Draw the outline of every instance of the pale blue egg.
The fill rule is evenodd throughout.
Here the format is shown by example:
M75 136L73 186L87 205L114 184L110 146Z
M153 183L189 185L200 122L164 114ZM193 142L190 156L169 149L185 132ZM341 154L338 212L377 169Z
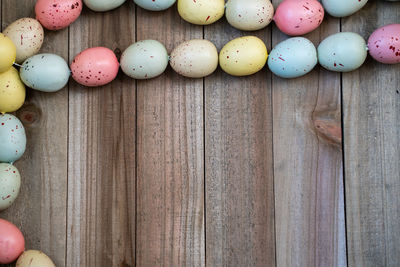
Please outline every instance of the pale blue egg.
M341 32L330 36L323 40L318 47L318 58L320 65L327 69L332 71L343 72L347 72L352 71L358 68L363 64L366 59L367 55L367 47L366 42L363 37L358 34L350 32Z
M65 60L61 57L57 55L53 54L39 54L29 58L25 60L20 69L20 76L24 84L33 89L45 92L54 92L59 90L63 88L68 83L70 72L68 65Z
M172 6L176 1L177 0L134 0L134 1L136 4L144 9L152 11L158 11L165 10Z
M293 37L295 38L290 38L278 44L271 52L268 58L268 65L270 70L276 75L283 78L294 78L302 76L310 72L314 68L317 63L317 54L316 49L312 42L305 38L301 37Z
M0 114L0 162L9 163L15 162L17 160L24 154L26 147L26 137L25 130L22 124L18 118L10 114Z
M90 9L94 11L101 12L108 11L116 8L122 5L126 0L83 0L86 6L90 8Z
M356 12L362 8L367 2L369 0L322 0L322 4L326 12L335 17L345 17L350 15Z

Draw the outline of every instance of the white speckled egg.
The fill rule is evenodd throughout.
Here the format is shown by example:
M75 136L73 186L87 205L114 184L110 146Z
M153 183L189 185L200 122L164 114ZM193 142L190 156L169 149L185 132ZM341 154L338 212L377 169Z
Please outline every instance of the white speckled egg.
M25 85L29 87L40 91L47 92L55 92L61 89L68 83L70 72L68 65L65 60L61 57L57 55L53 54L39 54L27 59L22 65L20 69L20 76Z
M317 52L315 47L312 42L305 38L301 37L293 37L295 38L290 38L280 43L274 47L270 54L268 61L268 65L271 71L276 75L283 78L294 78L302 76L310 72L314 68L317 63Z
M44 33L43 28L40 23L36 20L32 18L22 18L10 24L6 29L2 32L12 40L16 47L16 63L22 63L26 59L38 53L43 43L44 37Z
M99 12L103 12L112 10L122 5L126 0L83 0L83 1L87 7L94 11Z
M180 16L186 21L194 24L201 25L208 25L213 23L220 19L224 15L225 7L225 1L223 0L182 0L178 0L178 11Z
M176 47L171 54L171 59L170 63L172 68L178 73L184 76L192 78L200 78L205 77L209 75L215 71L218 66L218 53L216 48L214 44L207 40L198 39L194 39L183 43Z
M4 210L10 207L18 196L20 190L21 180L20 174L16 167L8 163L0 163L0 211Z
M332 71L343 72L347 72L352 71L358 68L363 64L366 59L367 55L367 46L365 40L358 34L350 32L339 32L341 33L334 34L326 38L322 41L318 47L318 55L319 63L325 68Z
M165 10L172 6L176 1L177 0L134 0L135 3L142 8L147 10L154 11L160 11Z
M133 44L126 49L123 53L121 57L121 67L124 73L129 76L135 79L148 79L156 77L162 74L165 70L168 65L168 54L165 46L161 43L155 40L143 40Z
M25 151L26 147L26 137L25 130L22 124L18 118L10 114L0 114L0 162L12 163L19 159Z
M226 17L229 24L238 29L246 31L252 31L259 30L269 25L272 20L274 13L274 8L269 0L229 0L226 5Z
M322 4L326 12L335 17L345 17L351 15L361 9L368 1L369 0L322 0Z
M232 40L225 45L220 52L219 57L219 63L222 69L227 73L234 76L244 76L251 75L261 70L265 66L268 56L267 49L263 41L257 37L253 36L244 36Z
M28 250L24 252L23 252L21 256L18 259L16 263L16 267L55 267L54 263L47 255L40 251L36 250Z

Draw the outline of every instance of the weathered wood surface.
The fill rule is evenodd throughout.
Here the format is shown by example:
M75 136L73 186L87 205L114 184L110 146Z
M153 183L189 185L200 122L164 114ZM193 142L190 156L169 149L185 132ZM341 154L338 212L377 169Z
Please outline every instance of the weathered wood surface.
M384 65L376 62L370 58L364 66L357 71L343 75L343 110L345 158L347 230L349 266L400 266L400 147L400 65ZM374 1L360 12L348 18L343 21L343 31L353 31L359 33L366 38L377 28L387 24L400 23L400 3L392 2Z
M386 66L369 60L359 71L341 76L318 67L311 73L299 79L285 80L274 76L266 69L253 76L242 78L231 77L220 70L203 80L187 79L179 76L169 68L164 75L149 81L135 81L121 74L112 84L99 88L84 88L71 80L69 86L56 94L47 94L29 90L26 104L17 114L25 125L28 136L27 152L17 164L23 177L22 191L15 204L0 216L15 223L25 234L28 249L42 249L60 266L295 266L400 266L400 226L400 169L399 66ZM165 44L169 52L182 41L197 38L210 39L219 49L232 38L254 33L241 32L230 27L224 19L207 27L191 25L179 18L175 6L165 12L147 12L128 1L121 7L108 13L96 13L84 8L82 15L68 30L47 32L42 52L57 53L70 62L77 53L89 47L107 46L118 54L136 40L156 39ZM385 24L399 22L400 4L381 1L370 3L360 12L341 21L328 16L321 28L306 36L316 44L325 37L340 30L358 32L367 38L374 29ZM33 15L34 0L1 0L0 22L3 29L15 19ZM265 41L269 50L285 37L274 25L254 34Z

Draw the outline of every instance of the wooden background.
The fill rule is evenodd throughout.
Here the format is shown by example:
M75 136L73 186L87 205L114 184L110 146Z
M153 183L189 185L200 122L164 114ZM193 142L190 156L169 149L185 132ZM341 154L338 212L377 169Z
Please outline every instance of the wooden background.
M23 176L22 191L15 204L0 216L13 222L24 231L27 249L41 249L50 256L58 266L225 266L229 267L268 266L360 266L365 267L400 266L400 66L382 65L368 58L366 64L359 70L341 75L317 68L305 77L291 80L280 79L266 70L245 78L234 78L219 70L210 77L196 80L180 77L169 68L164 76L148 81L135 81L121 74L112 84L99 88L85 88L71 81L66 89L54 94L29 91L25 106L16 113L26 126L28 137L27 152L17 165ZM204 37L215 43L219 49L230 39L248 34L231 28L224 19L207 27L191 25L180 19L175 6L164 12L149 12L137 7L129 0L121 7L108 13L94 13L85 8L80 18L67 29L57 32L46 32L46 39L42 51L57 53L70 62L79 51L94 46L107 46L118 54L136 40L156 39L164 43L169 51L185 40ZM354 31L367 38L375 29L386 24L400 22L400 2L370 1L364 9L351 17L340 20L327 16L321 27L307 36L316 44L328 35L341 31ZM34 0L1 0L1 28L22 17L33 16ZM254 34L265 40L268 50L286 37L272 25Z

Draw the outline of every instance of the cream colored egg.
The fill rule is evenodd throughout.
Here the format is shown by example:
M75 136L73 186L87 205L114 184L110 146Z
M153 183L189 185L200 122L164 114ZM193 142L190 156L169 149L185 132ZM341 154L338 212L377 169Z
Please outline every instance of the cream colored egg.
M20 174L16 167L10 164L6 163L0 163L0 211L4 210L10 207L18 196L20 190L21 180Z
M236 76L245 76L253 74L259 71L265 66L268 56L267 48L262 40L254 36L247 36L243 37L237 38L227 43L222 49L219 55L219 60L221 68L226 72L231 75Z
M24 252L23 252L21 256L18 259L16 263L16 267L55 267L55 265L53 262L47 255L40 251L36 250L28 250Z
M181 17L185 20L191 23L199 25L206 25L211 24L215 22L221 18L224 14L225 6L225 1L223 0L182 0L178 0L178 11Z
M269 25L272 20L274 13L274 8L269 0L229 0L226 5L226 18L230 25L238 29L248 31L253 31L262 29Z
M207 40L198 39L194 39L183 43L176 47L171 54L171 58L170 63L171 67L178 73L186 77L195 78L200 78L205 77L209 75L215 71L218 65L218 53L216 48L214 44Z
M4 31L4 34L12 40L16 47L16 63L22 63L26 59L38 53L43 43L44 37L44 32L42 27L40 23L36 20L32 18L22 18L10 24Z
M20 78L19 73L14 67L10 67L6 72L0 73L0 113L13 112L19 109L23 104L25 100L26 93L25 86L22 82Z

